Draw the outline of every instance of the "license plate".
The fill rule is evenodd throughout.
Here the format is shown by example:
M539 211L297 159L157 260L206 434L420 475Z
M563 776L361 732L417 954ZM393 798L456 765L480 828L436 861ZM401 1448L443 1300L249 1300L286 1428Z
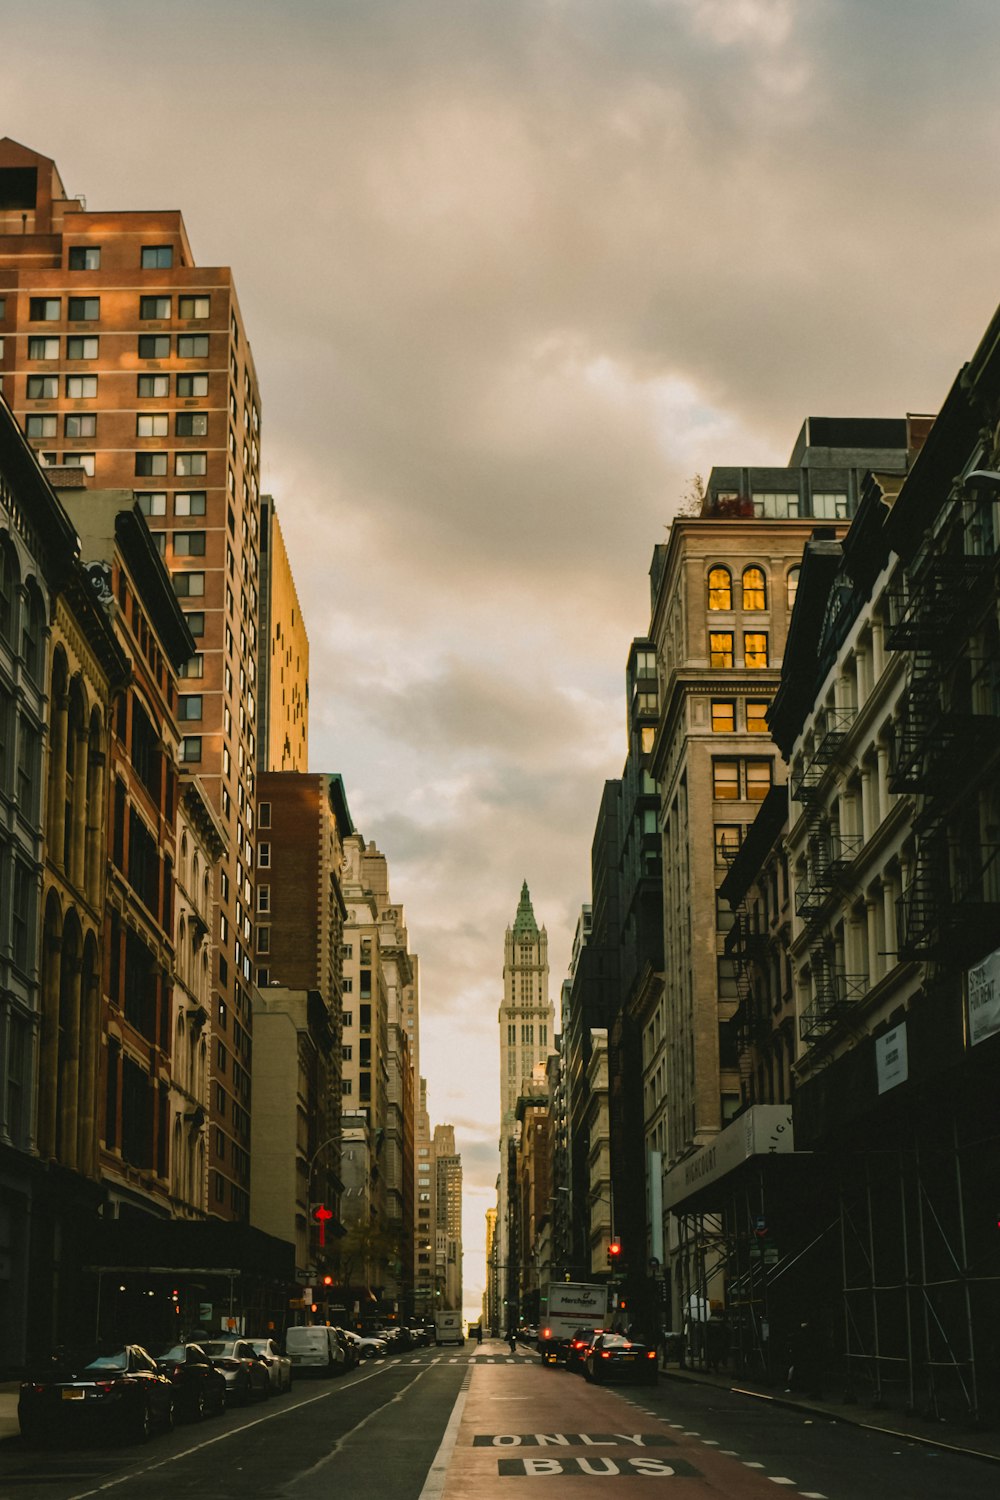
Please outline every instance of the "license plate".
M62 1400L74 1400L85 1399L85 1391L82 1389L64 1389L61 1394Z

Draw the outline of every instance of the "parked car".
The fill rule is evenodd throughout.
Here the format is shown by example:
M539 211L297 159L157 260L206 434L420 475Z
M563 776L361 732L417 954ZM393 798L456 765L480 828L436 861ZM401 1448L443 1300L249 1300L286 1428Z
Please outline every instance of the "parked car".
M175 1393L175 1407L177 1416L190 1420L199 1420L208 1415L222 1413L226 1404L226 1380L221 1370L217 1369L203 1347L195 1343L174 1345L156 1357L156 1363L159 1370L171 1379Z
M384 1356L388 1346L384 1339L370 1335L358 1335L359 1352L362 1358L369 1359Z
M362 1348L362 1341L358 1334L352 1330L345 1329L339 1331L351 1355L351 1361L348 1368L357 1366L364 1355Z
M251 1338L249 1342L266 1369L269 1377L271 1394L276 1395L291 1389L293 1376L291 1360L287 1354L283 1354L277 1342L272 1338Z
M657 1357L655 1348L630 1340L623 1335L604 1331L594 1341L585 1355L585 1373L588 1379L597 1382L616 1379L651 1384L655 1384L658 1379Z
M567 1344L565 1367L570 1371L575 1370L583 1372L586 1354L595 1338L603 1332L603 1328L597 1328L579 1327Z
M285 1335L285 1349L296 1372L330 1375L343 1371L346 1367L346 1352L336 1335L336 1331L327 1324L290 1327Z
M150 1354L140 1346L128 1343L110 1351L57 1351L49 1364L20 1386L18 1414L22 1436L33 1445L52 1438L115 1434L127 1441L146 1442L157 1426L169 1430L174 1424L176 1396L173 1380L161 1372Z
M225 1377L227 1404L246 1406L253 1397L264 1401L270 1396L270 1381L267 1369L249 1340L237 1338L223 1338L202 1342L202 1347Z

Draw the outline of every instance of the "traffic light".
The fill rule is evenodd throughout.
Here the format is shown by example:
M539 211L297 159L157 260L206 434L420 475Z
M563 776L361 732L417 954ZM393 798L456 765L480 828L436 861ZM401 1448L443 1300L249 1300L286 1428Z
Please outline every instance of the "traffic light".
M328 1273L323 1276L322 1280L325 1287L329 1287L333 1285L333 1276Z
M607 1251L607 1261L609 1266L613 1268L617 1267L621 1261L621 1253L622 1249L620 1241L612 1240L609 1245Z

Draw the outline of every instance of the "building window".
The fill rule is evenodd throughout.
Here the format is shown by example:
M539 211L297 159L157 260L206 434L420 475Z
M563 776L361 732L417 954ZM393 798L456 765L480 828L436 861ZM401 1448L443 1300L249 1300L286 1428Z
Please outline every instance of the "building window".
M750 801L763 801L771 787L772 766L770 761L751 761L747 760L745 768L746 772L746 798Z
M210 296L203 296L181 295L178 300L178 316L182 319L207 319L210 314Z
M56 360L59 356L59 337L51 337L37 336L28 338L28 360Z
M716 866L728 866L732 859L739 850L741 842L741 825L718 824L714 828L715 860Z
M732 582L729 570L723 567L716 567L710 570L708 577L708 609L713 610L732 610Z
M258 814L258 825L262 828L271 828L271 803L268 801L259 803Z
M177 375L176 382L177 397L200 397L208 395L208 382L209 378L207 373L188 373Z
M799 496L797 492L762 492L753 494L754 516L774 519L797 518L799 514Z
M710 636L710 667L717 669L733 668L734 638L732 632L712 632Z
M769 706L768 701L757 701L749 700L746 704L746 729L748 733L759 733L766 734L768 730L766 716Z
M65 437L70 438L94 437L96 433L96 413L80 413L78 414L67 414L65 418Z
M256 930L256 938L257 952L260 954L267 954L270 950L270 926L258 926Z
M711 726L713 733L735 733L735 703L731 701L713 701L711 705Z
M181 437L200 436L206 436L208 432L208 412L179 412L176 417L176 435Z
M353 1024L353 1012L349 1011L344 1011L342 1017L342 1022L344 1027L351 1027Z
M201 572L191 572L179 572L172 575L172 581L176 597L180 598L204 596L205 574Z
M62 464L67 467L79 467L90 477L94 477L96 458L94 452L64 452L62 456Z
M148 334L138 336L138 357L146 359L160 359L169 358L171 350L171 340L169 334Z
M79 246L71 246L68 251L68 270L100 270L101 258L101 246Z
M176 452L175 457L175 475L180 476L204 475L207 471L207 456L206 452L192 451L190 452Z
M76 374L66 376L66 397L74 399L96 399L98 387L98 376L90 374Z
M174 498L174 514L178 516L202 516L206 514L206 492L202 491L194 492L176 492Z
M168 435L169 429L169 419L166 413L139 413L136 419L136 436L141 437L163 437Z
M341 1080L341 1089L343 1095L352 1095L352 1081L349 1077Z
M27 398L31 400L52 399L58 397L58 376L29 375L27 379Z
M794 606L796 598L799 579L799 567L796 566L789 570L786 583L786 594L788 611L791 611Z
M137 389L138 398L161 398L169 396L169 376L162 374L143 374L138 376Z
M136 498L143 514L147 516L161 516L166 514L166 492L136 492Z
M257 912L266 913L270 912L270 889L269 885L262 885L257 888Z
M209 354L209 336L205 334L179 334L177 340L177 352L179 358L207 358Z
M174 532L173 544L175 556L204 556L206 552L206 535L205 531L183 532Z
M185 694L178 697L178 721L197 721L202 719L203 713L203 699L201 694Z
M141 296L140 301L140 307L139 316L141 320L169 320L171 316L171 296Z
M86 336L76 335L67 337L67 347L66 351L68 360L93 360L98 358L99 352L99 340L97 336Z
M746 611L761 611L767 609L766 598L766 583L764 571L760 567L754 566L745 569L742 576L742 608Z
M154 245L141 247L141 268L146 269L166 269L173 267L173 247L169 245Z
M739 800L739 762L735 760L723 760L713 759L713 799L718 800Z
M198 736L186 736L182 739L180 757L182 762L200 762L202 758L202 738Z
M178 671L178 676L183 679L201 679L204 675L204 656L199 653L182 663Z
M53 415L27 415L25 423L26 436L30 439L38 439L55 437L57 432L57 416Z
M257 864L259 869L265 869L270 867L270 861L271 847L269 842L262 842L258 844Z
M812 497L812 514L814 518L827 519L845 519L847 516L848 498L846 493L827 493L814 493Z
M100 297L69 297L68 302L68 321L95 321L100 319Z
M61 298L32 297L29 301L29 317L31 321L58 321L61 317Z
M748 669L762 669L768 667L768 638L767 633L745 633L744 638L744 666Z
M140 477L144 476L148 477L165 476L167 472L167 454L163 452L140 452L135 454L135 474Z
M185 612L184 618L191 635L196 639L203 637L205 630L205 619L204 612Z

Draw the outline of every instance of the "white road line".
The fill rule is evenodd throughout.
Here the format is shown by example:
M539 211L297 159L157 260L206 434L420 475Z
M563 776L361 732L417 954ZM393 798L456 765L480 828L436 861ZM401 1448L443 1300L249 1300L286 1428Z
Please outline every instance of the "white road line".
M437 1452L432 1462L418 1500L437 1500L443 1492L448 1469L455 1446L471 1379L471 1370L466 1375L457 1398Z
M766 1466L762 1463L753 1461L742 1461L744 1466L753 1469L761 1470Z
M826 1496L820 1492L799 1492L803 1500L827 1500Z
M720 1454L723 1456L729 1456L738 1457L739 1455L737 1450L720 1450Z
M701 1439L703 1445L712 1446L718 1446L718 1441L709 1439Z
M796 1482L790 1478L774 1476L768 1476L771 1481L777 1484L782 1485L794 1486Z
M252 1428L308 1406L333 1395L335 1391L327 1390L315 1396L296 1403L231 1429L157 1462L121 1475L87 1491L68 1497L68 1500L86 1500L113 1488L122 1483L155 1471L242 1433ZM349 1383L351 1387L376 1377L381 1371L373 1372ZM345 1388L342 1383L337 1389Z

